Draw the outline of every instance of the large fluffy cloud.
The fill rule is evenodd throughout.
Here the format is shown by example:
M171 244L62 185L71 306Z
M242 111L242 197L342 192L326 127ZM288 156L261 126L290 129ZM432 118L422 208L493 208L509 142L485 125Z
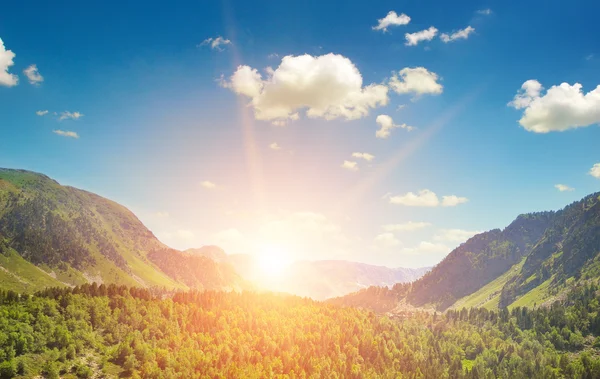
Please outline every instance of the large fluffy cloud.
M472 33L476 30L472 27L468 26L464 29L462 29L452 33L452 34L443 33L440 35L440 39L445 43L447 43L455 41L459 39L467 39L471 33Z
M284 57L276 69L267 68L265 78L255 69L248 66L239 66L228 81L222 80L221 85L241 95L249 97L256 119L278 122L297 119L299 111L305 109L308 116L329 119L343 118L349 120L358 119L367 115L370 109L388 104L388 87L380 84L372 84L363 87L363 80L360 72L350 59L336 53L319 56L304 55Z
M14 60L15 54L10 50L6 49L3 42L0 37L0 86L6 86L10 87L18 84L18 76L8 72L9 68L14 65L13 58Z
M416 193L411 192L401 195L391 196L388 201L392 204L394 204L417 207L435 207L439 206L448 207L453 207L468 201L467 197L459 197L454 195L442 196L442 200L440 201L439 197L432 191L428 189L424 189Z
M429 28L418 32L412 33L406 33L405 36L407 46L416 46L419 42L424 41L430 41L438 34L438 29L432 26Z
M411 131L415 128L406 124L395 124L392 118L388 115L380 115L376 118L376 122L380 127L376 132L376 137L384 139L389 137L393 129L397 128L401 128Z
M527 80L523 85L509 105L517 109L525 109L519 123L528 131L539 133L546 133L554 131L560 131L593 125L600 123L600 85L586 94L583 93L581 84L577 83L573 85L564 82L558 86L553 86L542 95L543 86L536 80Z
M423 67L416 67L412 68L405 68L398 72L393 74L389 82L389 85L391 89L400 94L413 93L418 96L426 94L435 95L440 95L443 91L443 86L438 81L439 78L437 74L429 71Z
M386 32L388 27L394 26L405 25L410 22L411 18L405 14L398 15L395 11L390 11L384 18L378 19L378 25L374 26L372 30L383 30L383 32Z

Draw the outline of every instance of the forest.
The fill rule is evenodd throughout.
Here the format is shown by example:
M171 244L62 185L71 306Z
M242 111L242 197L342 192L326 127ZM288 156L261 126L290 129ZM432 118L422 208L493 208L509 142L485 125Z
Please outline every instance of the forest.
M132 377L137 378L261 378L265 377L336 378L600 378L600 360L597 356L600 346L600 299L597 286L592 284L576 287L565 302L557 302L547 308L491 311L475 308L437 313L418 312L387 317L370 311L318 302L297 296L247 292L194 291L169 293L125 286L87 284L73 288L49 288L31 295L20 295L12 291L1 291L0 299L0 378L31 378L40 375L46 378Z

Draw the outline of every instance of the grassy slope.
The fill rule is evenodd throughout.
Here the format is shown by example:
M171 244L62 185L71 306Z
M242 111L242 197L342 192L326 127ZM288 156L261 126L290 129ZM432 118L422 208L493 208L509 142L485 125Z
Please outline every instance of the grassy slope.
M165 274L145 257L149 249L163 246L141 223L128 209L116 203L85 191L63 186L43 175L24 171L0 169L0 218L7 210L3 209L2 200L10 193L20 193L26 200L40 195L50 200L57 207L53 212L66 219L71 219L73 214L80 215L86 210L91 212L90 217L95 228L106 234L109 239L115 242L117 252L126 260L129 271L127 272L103 255L95 243L85 244L97 263L83 268L80 272L68 266L64 271L54 267L45 267L46 271L51 272L57 279L53 278L37 267L22 258L15 252L8 257L0 256L0 265L18 276L19 278L0 269L0 287L18 290L30 289L34 290L52 285L76 285L88 281L144 286L156 286L182 289L187 288Z
M494 308L494 304L497 309L499 295L502 288L506 282L519 273L526 258L524 257L521 261L512 267L505 273L486 285L482 287L477 291L458 300L450 309L459 309L465 307L484 307L490 309Z
M0 254L0 279L1 287L19 292L33 292L47 287L56 286L65 286L60 280L54 278L47 272L27 261L17 254L14 250L11 249L4 254Z

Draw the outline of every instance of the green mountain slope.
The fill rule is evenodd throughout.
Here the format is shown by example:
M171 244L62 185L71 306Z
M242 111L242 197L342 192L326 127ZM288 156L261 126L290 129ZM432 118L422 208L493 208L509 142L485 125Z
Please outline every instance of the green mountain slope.
M0 275L5 277L0 286L18 290L38 289L50 285L76 285L88 282L110 283L150 287L181 288L196 287L213 286L213 276L187 270L187 277L176 276L169 265L172 260L154 259L148 253L168 249L126 208L114 202L89 192L62 185L44 175L21 170L0 169L0 268ZM227 287L235 288L243 281L233 274ZM193 267L215 268L200 265ZM183 254L173 250L172 254ZM201 259L190 256L190 260Z
M360 306L387 311L411 306L444 310L449 308L482 307L489 309L540 306L562 296L575 286L584 282L599 282L600 275L600 193L595 193L556 212L545 212L521 215L503 230L496 229L476 235L451 252L446 258L420 279L409 285L398 285L387 291L379 289L364 291L334 300L336 304ZM376 299L367 299L367 294L372 294Z
M417 306L432 304L443 310L455 303L458 299L473 293L507 271L511 267L528 254L547 228L552 217L553 212L545 212L520 216L503 230L496 229L476 235L450 253L445 259L419 280L414 283L408 297L408 301Z

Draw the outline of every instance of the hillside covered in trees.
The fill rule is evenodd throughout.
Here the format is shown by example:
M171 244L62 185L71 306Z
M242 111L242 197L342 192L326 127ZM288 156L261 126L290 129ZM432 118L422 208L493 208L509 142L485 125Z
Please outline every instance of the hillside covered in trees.
M0 169L0 288L30 292L50 286L77 285L94 281L144 287L161 287L173 289L240 289L248 286L229 265L217 263L207 257L175 251L166 247L126 208L114 202L89 192L62 185L44 175L22 170Z
M596 357L600 350L600 306L597 286L576 286L566 302L558 302L548 308L533 310L522 308L498 311L475 309L434 313L412 313L395 320L353 308L343 308L293 296L267 294L224 292L181 292L169 297L143 289L92 284L74 288L51 288L30 296L21 296L9 291L0 292L0 378L32 378L39 375L49 378L131 377L138 378L262 378L266 377L413 378L596 378L600 376L600 360Z
M597 283L600 277L600 193L594 193L556 212L544 212L520 215L503 230L497 229L478 234L459 246L422 278L409 285L397 285L392 288L370 288L333 300L335 304L351 305L389 311L402 304L444 310L451 307L474 306L496 309L506 307L525 306L534 307L564 295L574 284L592 281Z

